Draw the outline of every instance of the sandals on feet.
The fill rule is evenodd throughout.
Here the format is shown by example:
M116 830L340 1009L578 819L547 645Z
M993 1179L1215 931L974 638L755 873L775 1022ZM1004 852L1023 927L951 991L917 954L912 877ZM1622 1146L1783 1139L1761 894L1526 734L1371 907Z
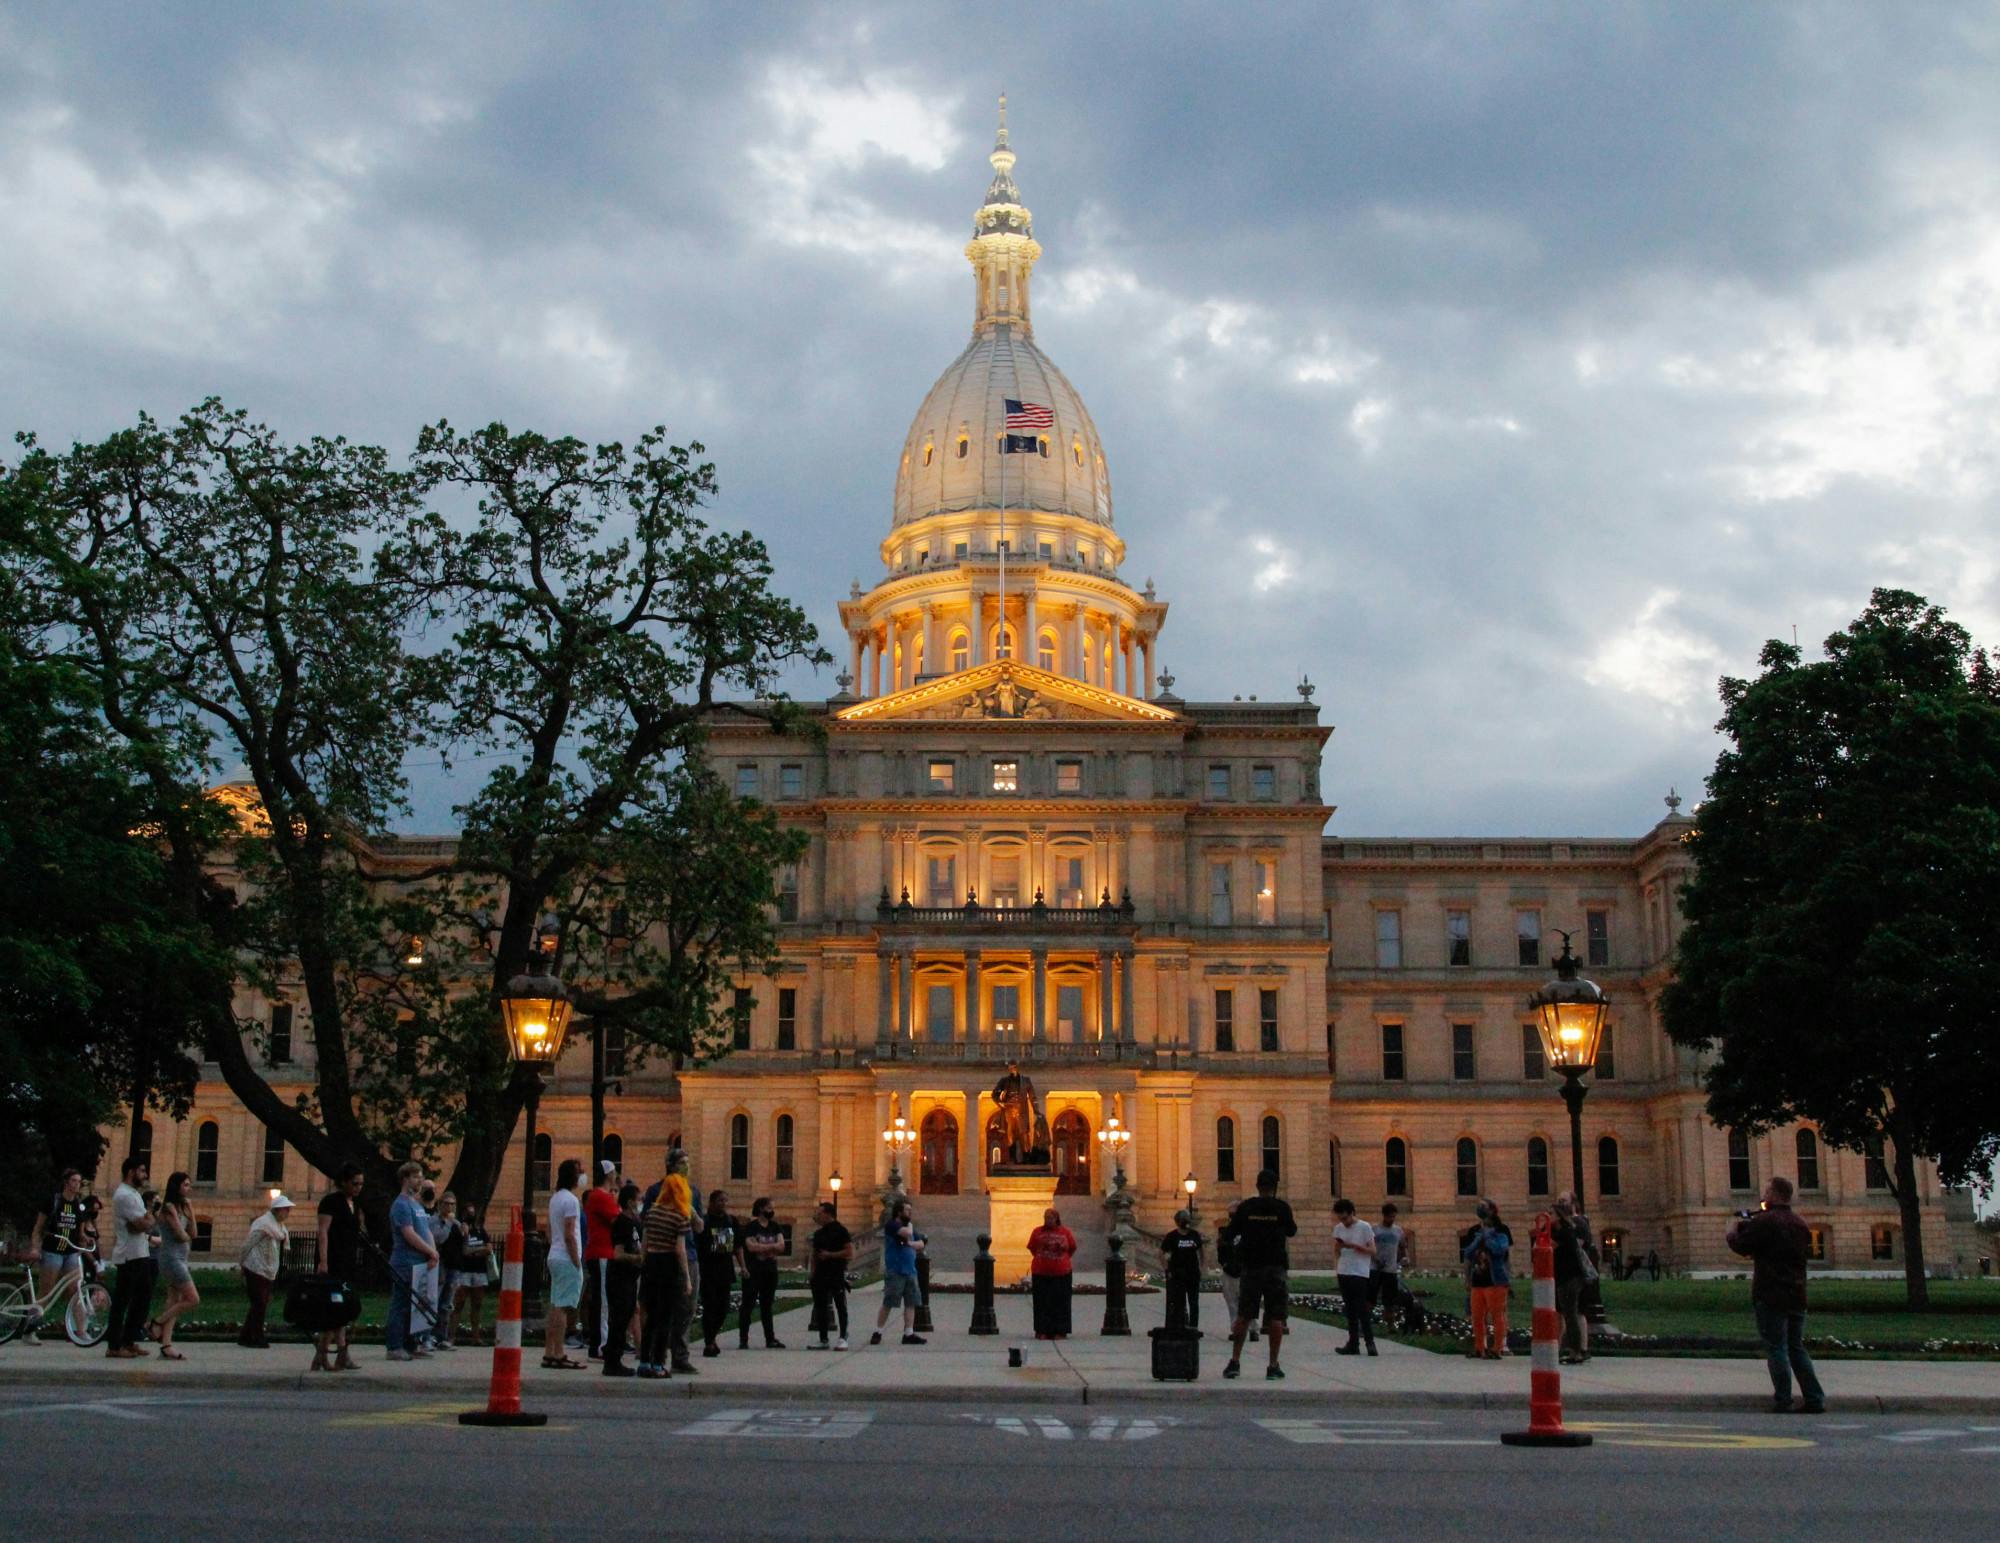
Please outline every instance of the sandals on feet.
M544 1357L541 1362L542 1367L549 1369L587 1369L587 1363L565 1357L555 1359Z
M187 1359L183 1353L171 1347L163 1347L158 1353L162 1359L178 1361L183 1361Z

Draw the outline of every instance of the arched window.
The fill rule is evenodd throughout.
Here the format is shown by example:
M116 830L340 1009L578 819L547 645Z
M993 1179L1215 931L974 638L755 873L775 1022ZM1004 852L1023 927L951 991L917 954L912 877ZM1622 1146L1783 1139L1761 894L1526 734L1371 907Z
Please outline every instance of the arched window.
M941 1108L933 1108L923 1116L920 1126L919 1191L927 1195L954 1195L958 1193L958 1161L959 1127L955 1116Z
M550 1188L552 1160L552 1137L546 1131L535 1135L533 1143L533 1172L535 1189L545 1192Z
M927 467L932 464L934 453L934 444L927 442L922 453L922 464Z
M1402 1137L1391 1137L1386 1141L1384 1150L1385 1168L1384 1192L1390 1195L1407 1197L1410 1193L1407 1143Z
M1038 446L1039 453L1042 458L1048 458L1050 449L1050 442L1046 436L1039 437Z
M1480 1192L1478 1151L1477 1144L1471 1137L1460 1137L1456 1143L1455 1154L1456 1180L1456 1194L1462 1197L1477 1196Z
M795 1118L789 1114L781 1114L776 1118L774 1130L775 1180L782 1182L793 1181L795 1174Z
M1261 1169L1276 1174L1281 1173L1281 1126L1279 1118L1274 1115L1266 1115L1261 1122Z
M1057 637L1053 629L1043 629L1038 637L1036 661L1039 668L1052 673L1058 670L1059 649Z
M731 1117L729 1131L729 1174L732 1181L747 1181L750 1176L750 1121L747 1114L737 1113Z
M1337 1199L1341 1194L1341 1161L1340 1144L1337 1138L1329 1139L1328 1154L1329 1158L1330 1194Z
M1797 1186L1803 1190L1819 1190L1821 1186L1819 1147L1817 1133L1809 1129L1799 1129L1795 1135L1795 1148L1797 1167Z
M1087 631L1083 635L1083 649L1081 663L1082 677L1088 684L1099 684L1099 650L1095 633Z
M283 1185L285 1177L285 1144L282 1135L274 1129L267 1127L265 1132L261 1166L261 1182L267 1185Z
M956 629L951 635L949 643L950 672L961 672L969 668L970 654L970 635L962 629Z
M997 659L1010 659L1014 657L1014 633L1011 626L1000 626L995 629L993 639L993 657Z
M1073 460L1078 468L1082 468L1084 464L1084 452L1080 440L1073 440L1072 449Z
M1550 1195L1550 1151L1548 1142L1540 1136L1530 1137L1527 1146L1527 1193L1532 1197Z
M1732 1191L1749 1192L1755 1189L1750 1149L1747 1135L1743 1131L1731 1129L1727 1136L1728 1185Z
M601 1152L602 1160L611 1162L615 1168L623 1172L624 1162L622 1136L617 1133L606 1133L602 1141Z
M194 1181L199 1184L213 1184L217 1182L219 1162L219 1126L215 1120L204 1120L197 1126L195 1156Z
M1597 1149L1598 1187L1600 1196L1614 1196L1620 1194L1620 1157L1618 1141L1609 1135L1600 1138Z
M1235 1138L1235 1124L1232 1118L1226 1115L1218 1118L1216 1125L1216 1177L1218 1183L1232 1183L1236 1181Z
M956 439L956 454L958 459L965 459L969 452L969 437L962 432Z

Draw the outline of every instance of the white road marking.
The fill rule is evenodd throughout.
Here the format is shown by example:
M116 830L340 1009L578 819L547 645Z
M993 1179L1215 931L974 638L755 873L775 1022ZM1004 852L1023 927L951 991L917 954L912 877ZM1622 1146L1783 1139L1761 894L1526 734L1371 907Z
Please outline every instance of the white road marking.
M39 1404L0 1410L0 1418L61 1413L87 1413L130 1421L151 1421L157 1418L139 1406L190 1405L207 1401L151 1396L133 1396L98 1401Z
M960 1418L1014 1436L1026 1437L1037 1436L1054 1441L1079 1439L1134 1442L1151 1439L1178 1425L1191 1423L1178 1417L1162 1416L1132 1418L1105 1416L1092 1417L1082 1429L1074 1429L1060 1417L1040 1416L1027 1417L962 1413Z
M1923 1428L1906 1431L1878 1434L1876 1439L1901 1444L1912 1444L1958 1438L1970 1434L1967 1430L1955 1427Z
M1314 1419L1265 1418L1255 1421L1261 1427L1295 1444L1320 1445L1492 1445L1495 1438L1456 1438L1408 1433L1408 1425L1437 1422L1376 1422L1368 1423Z
M681 1435L700 1437L728 1437L739 1436L826 1440L854 1438L873 1421L873 1411L840 1409L817 1411L785 1409L734 1409L715 1412L682 1429Z

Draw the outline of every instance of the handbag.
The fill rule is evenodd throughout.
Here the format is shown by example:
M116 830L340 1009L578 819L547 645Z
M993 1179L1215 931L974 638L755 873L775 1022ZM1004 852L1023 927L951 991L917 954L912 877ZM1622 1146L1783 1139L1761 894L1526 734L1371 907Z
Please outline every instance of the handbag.
M1489 1287L1493 1284L1492 1277L1493 1272L1491 1255L1482 1247L1473 1252L1468 1270L1468 1284L1475 1288Z
M490 1247L487 1252L485 1267L485 1277L489 1287L497 1287L501 1280L501 1264Z

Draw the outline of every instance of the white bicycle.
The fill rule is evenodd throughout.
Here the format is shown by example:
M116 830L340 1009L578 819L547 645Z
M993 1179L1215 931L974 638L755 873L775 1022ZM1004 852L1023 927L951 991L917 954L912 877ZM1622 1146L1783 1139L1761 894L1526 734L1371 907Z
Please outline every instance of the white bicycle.
M38 1269L29 1265L25 1281L0 1290L0 1345L38 1330L46 1322L59 1315L67 1338L78 1347L92 1347L103 1341L109 1331L111 1295L101 1279L86 1279L83 1269L62 1270L46 1301L37 1292Z

